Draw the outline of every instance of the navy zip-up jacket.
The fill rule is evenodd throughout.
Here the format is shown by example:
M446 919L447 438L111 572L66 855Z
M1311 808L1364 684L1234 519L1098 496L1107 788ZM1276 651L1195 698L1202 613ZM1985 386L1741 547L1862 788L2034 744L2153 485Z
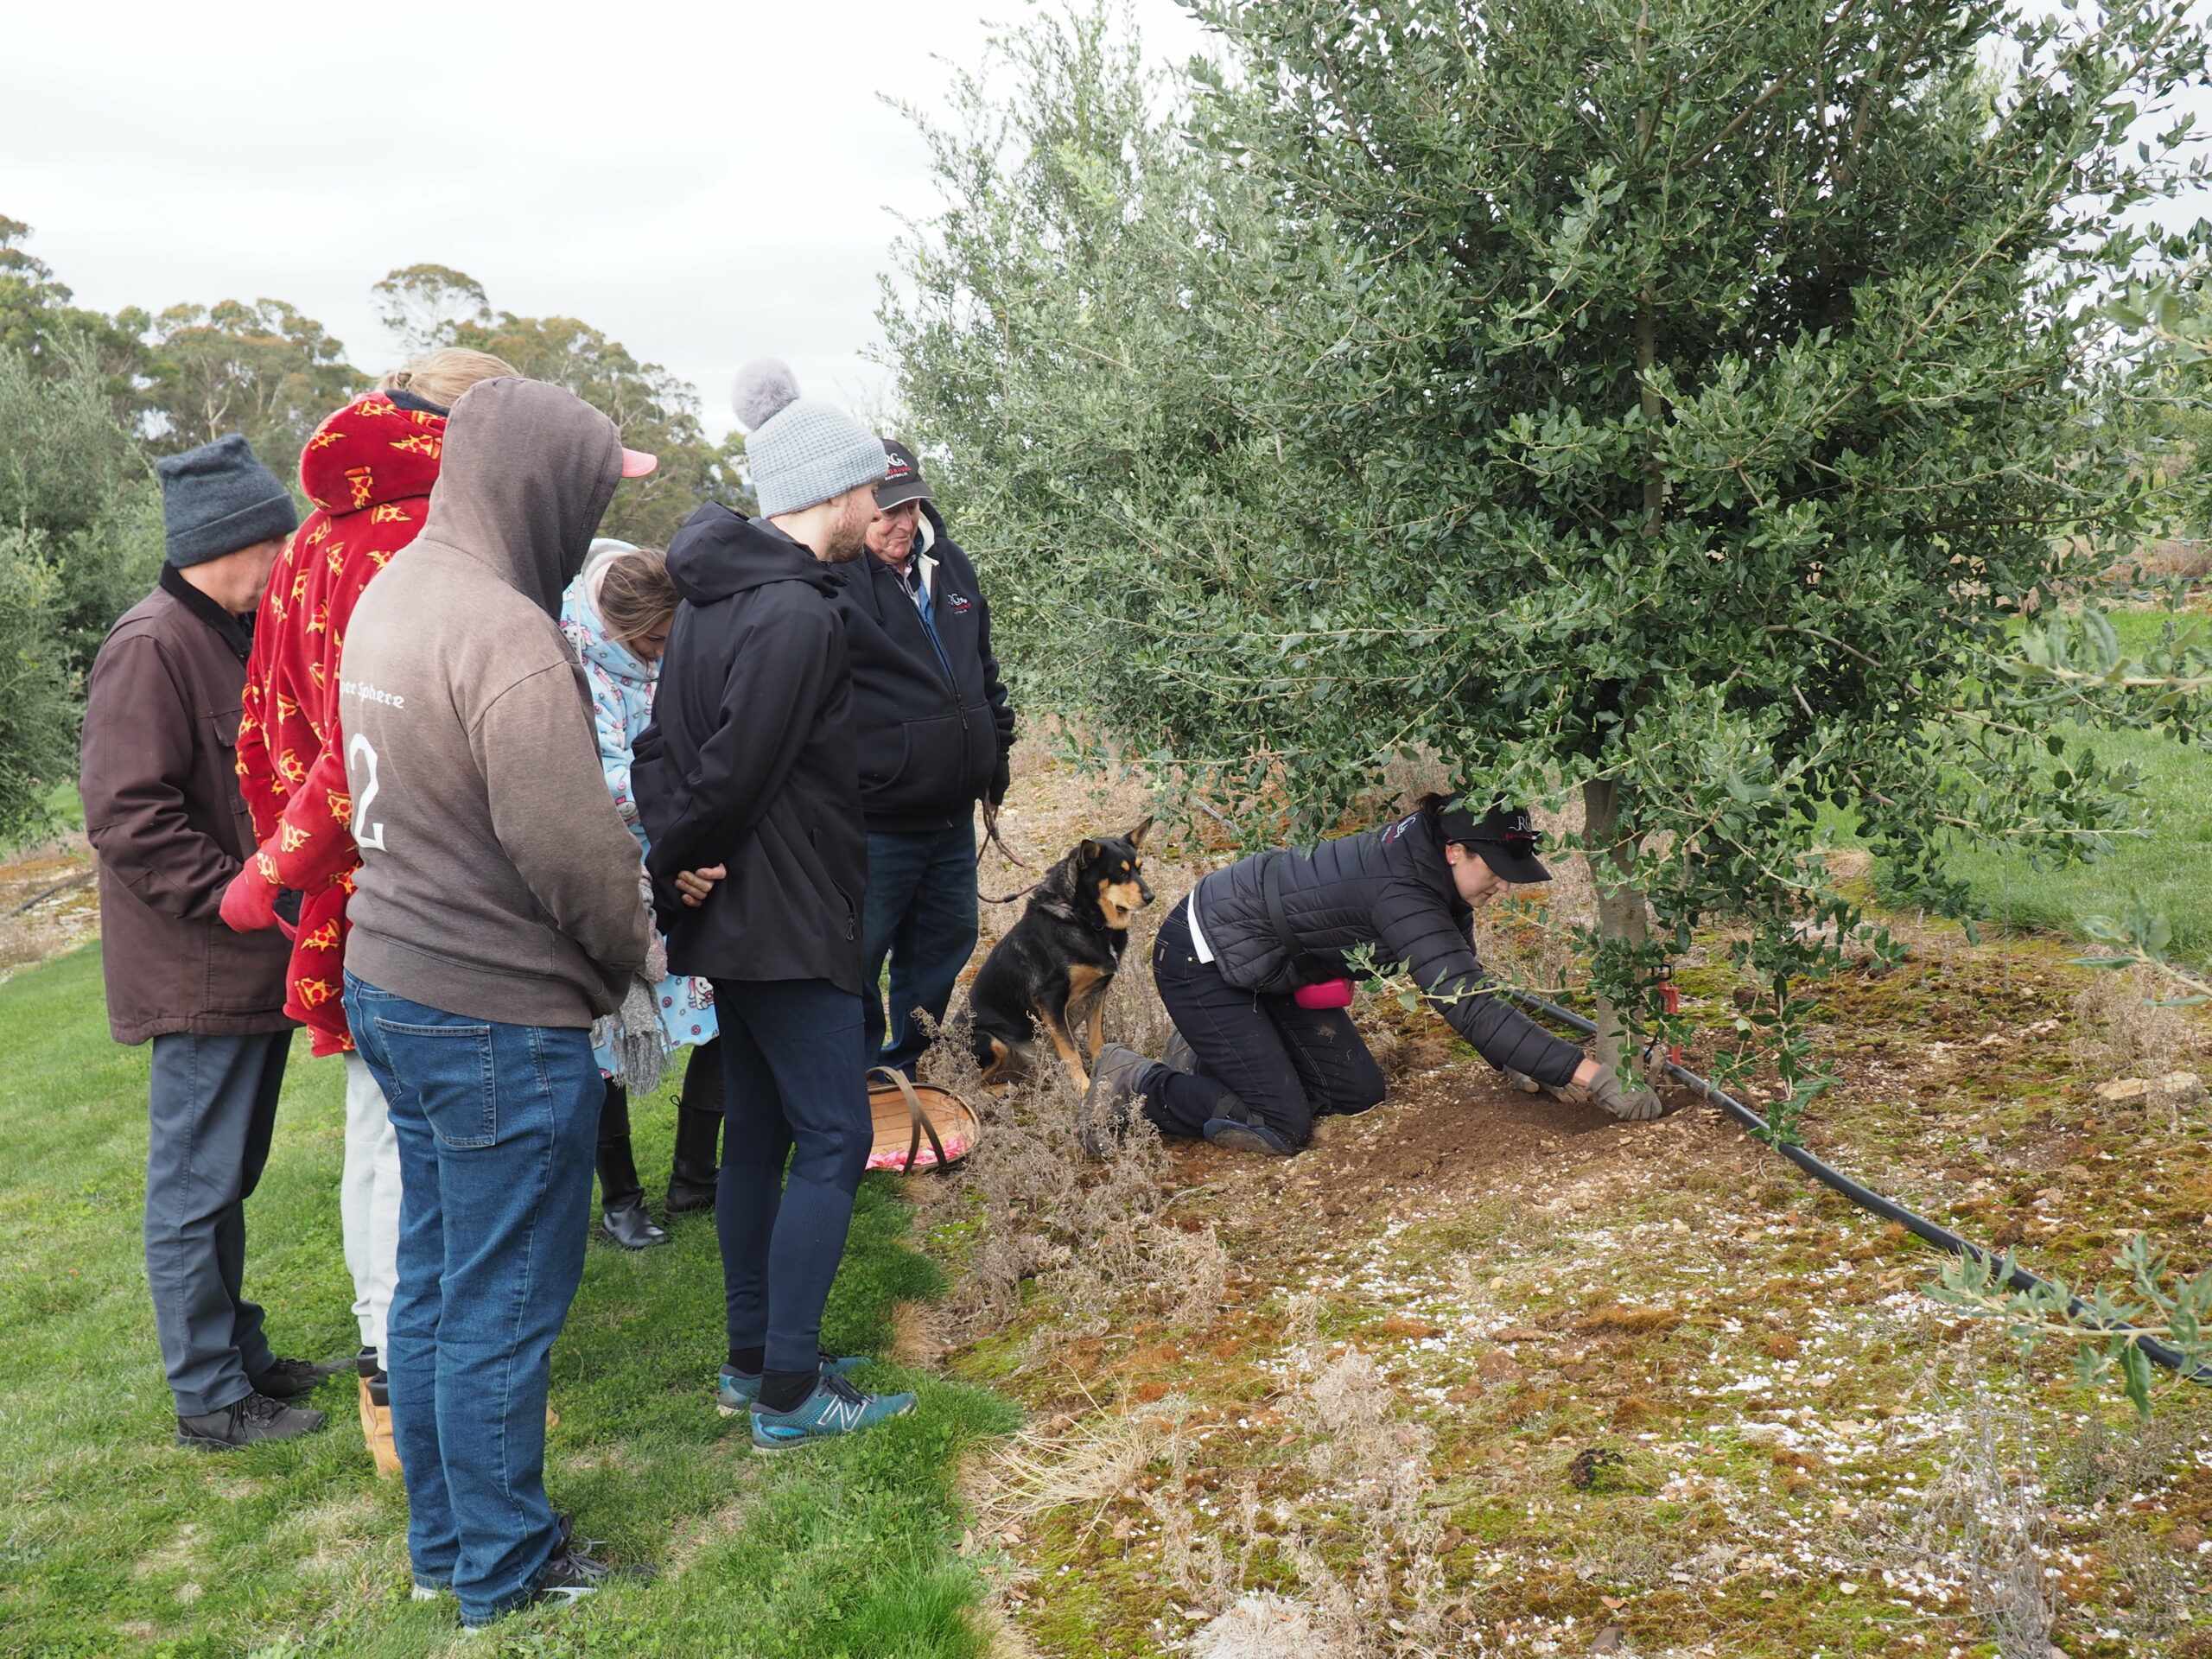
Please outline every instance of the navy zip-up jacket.
M1003 799L1015 722L991 647L988 609L971 563L948 535L933 503L923 503L927 523L917 531L915 554L937 560L931 607L935 639L899 575L871 551L836 570L832 602L845 627L852 679L862 817L872 833L945 829L967 820L977 798Z

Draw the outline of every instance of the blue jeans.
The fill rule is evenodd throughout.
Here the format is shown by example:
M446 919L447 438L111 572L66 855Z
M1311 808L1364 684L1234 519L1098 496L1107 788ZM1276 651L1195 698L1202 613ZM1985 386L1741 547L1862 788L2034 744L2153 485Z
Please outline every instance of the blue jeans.
M604 1089L585 1029L538 1027L467 1020L378 989L347 974L345 1004L355 1042L388 1101L403 1168L398 1278L389 1314L386 1353L394 1435L410 1502L409 1549L417 1580L453 1585L466 1623L480 1624L527 1599L560 1539L542 1480L550 1351L580 1281L585 1251L596 1129Z
M856 1192L873 1143L873 1122L861 1067L861 1001L824 980L756 982L715 980L725 1075L724 1142L715 1215L724 1268L728 1338L732 1349L765 1345L767 1370L801 1372L817 1365L823 1311L842 1258Z
M912 1072L930 1043L912 1011L925 1010L932 1022L942 1023L958 975L971 956L978 938L977 860L972 821L951 828L917 832L869 832L868 877L862 927L867 1061ZM884 1007L877 993L887 954L890 961L888 1047Z

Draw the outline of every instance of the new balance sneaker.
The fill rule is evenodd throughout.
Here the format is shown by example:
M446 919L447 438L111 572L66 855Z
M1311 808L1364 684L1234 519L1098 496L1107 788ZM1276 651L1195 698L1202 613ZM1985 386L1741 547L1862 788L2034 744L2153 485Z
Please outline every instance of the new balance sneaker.
M759 1373L747 1373L726 1363L720 1370L717 1381L717 1412L725 1416L735 1416L750 1410L759 1397L762 1380ZM824 1376L846 1376L871 1358L868 1356L832 1356L825 1351L819 1357L820 1370Z
M234 1449L254 1444L293 1439L321 1429L327 1420L322 1412L289 1407L280 1401L256 1392L211 1414L176 1416L176 1445L209 1450Z
M810 1396L789 1413L768 1411L755 1402L750 1409L753 1449L757 1452L769 1453L834 1439L866 1429L915 1409L916 1397L911 1391L881 1396L863 1394L841 1376L823 1375Z

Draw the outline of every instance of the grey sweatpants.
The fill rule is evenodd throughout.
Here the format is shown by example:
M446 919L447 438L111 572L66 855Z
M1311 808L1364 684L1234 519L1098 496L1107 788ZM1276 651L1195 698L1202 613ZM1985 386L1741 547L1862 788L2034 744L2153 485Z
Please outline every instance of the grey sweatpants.
M246 1239L243 1200L254 1191L266 1162L291 1034L289 1031L235 1037L168 1033L153 1039L144 1238L148 1275L166 1373L181 1417L220 1410L253 1391L250 1378L274 1363L263 1329L263 1310L242 1294Z

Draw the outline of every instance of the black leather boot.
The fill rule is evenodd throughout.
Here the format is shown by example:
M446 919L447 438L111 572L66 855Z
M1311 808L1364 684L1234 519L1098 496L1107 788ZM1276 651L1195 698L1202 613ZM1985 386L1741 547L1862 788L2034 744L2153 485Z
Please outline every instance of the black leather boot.
M625 1249L638 1250L672 1243L671 1235L651 1220L642 1196L606 1209L602 1219L603 1229L613 1242Z
M722 1122L721 1115L679 1105L673 1166L665 1205L669 1215L714 1209L718 1183L717 1149Z
M671 1242L669 1235L652 1222L645 1209L644 1190L636 1169L629 1126L626 1090L610 1081L602 1108L596 1152L605 1231L614 1243L626 1249L639 1249Z

